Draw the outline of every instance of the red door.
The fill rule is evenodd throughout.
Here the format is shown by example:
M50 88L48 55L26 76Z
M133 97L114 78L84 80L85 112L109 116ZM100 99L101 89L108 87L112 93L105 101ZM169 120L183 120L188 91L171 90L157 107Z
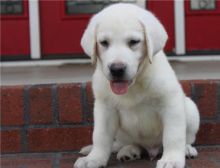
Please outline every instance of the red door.
M167 32L168 32L168 37L169 35L168 41L166 45L165 50L169 56L169 54L173 54L175 45L174 22L174 1L172 0L163 1L153 0L147 0L147 9L151 11L157 16L164 26Z
M220 1L216 0L199 0L195 1L191 0L185 2L186 15L185 20L186 28L185 33L186 31L186 49L188 53L203 53L212 54L220 53L220 40L219 36L220 28Z
M22 59L29 59L30 57L29 31L28 10L28 3L27 1L23 1L17 0L11 1L1 0L1 30L0 35L1 33L1 50L0 52L1 60Z
M42 54L44 58L59 58L78 57L83 55L83 52L80 46L80 40L83 32L86 26L91 15L87 14L78 14L75 5L74 1L40 1L40 18L41 24L40 22L41 28L41 44Z
M106 5L107 5L107 1L98 1L94 4L93 1L67 0L63 1L40 1L40 8L41 32L41 42L42 54L44 58L57 58L79 57L83 56L83 52L80 46L80 40L84 30L85 29L89 19L93 13L96 13ZM167 53L172 53L174 48L174 1L161 1L147 0L147 8L153 11L159 18L165 26L167 31L169 35L169 39L166 48Z

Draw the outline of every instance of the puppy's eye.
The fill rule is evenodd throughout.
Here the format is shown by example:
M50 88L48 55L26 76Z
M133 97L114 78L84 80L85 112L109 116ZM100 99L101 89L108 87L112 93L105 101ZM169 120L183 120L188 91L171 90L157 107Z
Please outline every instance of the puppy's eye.
M100 41L100 43L103 47L107 48L109 46L109 42L106 40L102 40L104 41Z
M140 40L132 39L131 40L130 39L128 43L129 47L132 47L140 43Z

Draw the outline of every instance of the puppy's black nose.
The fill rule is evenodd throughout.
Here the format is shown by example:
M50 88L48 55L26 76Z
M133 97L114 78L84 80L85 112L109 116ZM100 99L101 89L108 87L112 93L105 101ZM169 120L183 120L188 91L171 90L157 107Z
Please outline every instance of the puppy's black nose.
M122 78L125 73L126 67L126 65L122 63L112 63L109 68L112 76L116 78Z

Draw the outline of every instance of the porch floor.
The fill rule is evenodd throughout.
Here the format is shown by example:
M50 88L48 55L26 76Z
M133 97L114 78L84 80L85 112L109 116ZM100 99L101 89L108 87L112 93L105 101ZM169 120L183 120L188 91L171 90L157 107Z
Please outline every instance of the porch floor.
M40 153L18 154L10 154L1 156L1 168L72 168L75 161L79 156L78 154L71 152L64 152L62 153ZM187 161L186 168L219 168L220 166L220 146L217 146L213 147L198 147L199 155L197 158L193 159L187 159ZM155 168L156 162L157 161L149 161L149 160L146 155L140 160L136 161L124 162L120 162L115 159L115 155L113 155L107 167L112 168Z

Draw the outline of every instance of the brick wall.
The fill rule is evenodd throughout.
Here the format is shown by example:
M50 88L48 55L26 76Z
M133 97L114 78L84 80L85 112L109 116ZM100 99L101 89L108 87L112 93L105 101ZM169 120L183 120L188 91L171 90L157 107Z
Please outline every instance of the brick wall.
M1 153L13 153L44 152L67 151L72 151L80 149L83 146L91 143L91 139L93 122L92 114L93 108L93 98L91 88L91 83L77 83L73 84L62 84L40 85L12 86L1 86ZM207 80L201 81L180 81L186 94L191 97L198 105L201 115L202 121L200 130L198 134L196 144L201 145L220 145L220 80Z

